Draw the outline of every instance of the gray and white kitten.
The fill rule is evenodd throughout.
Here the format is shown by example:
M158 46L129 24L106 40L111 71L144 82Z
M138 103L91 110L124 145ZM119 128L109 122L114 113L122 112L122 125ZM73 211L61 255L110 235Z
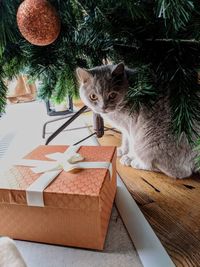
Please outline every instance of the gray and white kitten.
M120 162L124 165L139 169L157 171L162 172L171 177L180 178L184 178L189 176L196 171L194 159L196 155L183 134L178 144L171 131L171 114L167 96L159 99L151 111L145 107L141 107L139 111L133 112L130 116L130 109L126 103L125 98L129 85L128 79L130 75L134 75L134 70L126 69L123 63L116 65L106 65L97 67L89 70L77 68L77 74L80 84L80 96L83 102L96 113L109 120L111 124L122 132L122 145L118 149L118 156L121 157Z

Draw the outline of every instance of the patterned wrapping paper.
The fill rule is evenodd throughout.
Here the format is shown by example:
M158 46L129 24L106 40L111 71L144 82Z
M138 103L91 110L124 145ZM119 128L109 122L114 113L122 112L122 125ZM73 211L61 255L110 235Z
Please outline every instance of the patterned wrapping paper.
M9 188L0 189L0 216L2 218L0 221L0 235L7 235L13 238L48 243L97 249L103 249L103 247L108 225L113 202L116 190L116 151L115 147L106 147L82 146L78 152L85 157L85 161L90 162L107 161L112 162L113 168L113 174L111 178L107 169L84 169L74 172L66 172L62 171L48 187L44 191L44 199L45 207L28 207L26 203L26 195L25 190L41 175L33 173L29 167L14 166L3 175L0 175L0 188L2 179L8 179ZM40 146L33 151L24 158L28 159L47 160L46 155L52 153L59 152L63 153L67 148L67 146Z
M70 198L74 195L78 195L84 198L87 196L98 196L105 178L108 174L108 170L104 169L81 169L83 170L72 172L66 172L62 171L48 187L44 191L45 206L64 207L70 202ZM20 166L14 166L4 174L0 176L0 180L7 179L9 184L9 189L0 189L0 202L26 205L26 201L25 190L41 175L39 174L33 173L30 167ZM79 153L84 156L85 161L89 162L108 161L108 162L112 161L115 151L115 147L103 147L85 146L80 148ZM33 151L24 158L29 159L48 160L45 155L56 152L60 152L63 153L67 148L67 146L40 146ZM59 199L61 199L60 204Z

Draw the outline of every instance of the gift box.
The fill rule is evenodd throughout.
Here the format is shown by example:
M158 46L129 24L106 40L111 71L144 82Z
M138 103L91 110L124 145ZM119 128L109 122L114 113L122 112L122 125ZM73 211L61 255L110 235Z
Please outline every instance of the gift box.
M15 165L11 169L0 175L0 236L8 236L15 239L86 248L102 250L103 248L116 189L116 151L115 147L87 146L82 146L75 149L71 147L63 146L39 146Z

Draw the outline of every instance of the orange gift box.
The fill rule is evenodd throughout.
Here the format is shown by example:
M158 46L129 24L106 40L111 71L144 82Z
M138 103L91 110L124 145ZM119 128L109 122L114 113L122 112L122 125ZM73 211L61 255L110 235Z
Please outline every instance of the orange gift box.
M59 175L51 182L43 192L44 207L36 207L27 205L26 191L29 186L40 177L41 174L34 173L30 167L16 165L4 173L0 175L0 236L8 236L15 239L70 246L102 250L103 248L114 198L116 191L116 148L107 146L103 147L99 146L81 146L78 151L84 158L84 162L112 162L112 178L108 169L102 168L96 168L92 169L88 168L69 172L61 171ZM64 153L68 146L57 146L39 146L24 158L26 159L47 161L46 155L57 152ZM5 181L10 186L1 188L1 181Z

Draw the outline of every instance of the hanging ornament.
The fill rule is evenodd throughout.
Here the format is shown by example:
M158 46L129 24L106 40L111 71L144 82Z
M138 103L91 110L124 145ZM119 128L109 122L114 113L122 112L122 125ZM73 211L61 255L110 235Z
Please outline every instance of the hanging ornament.
M17 21L18 27L20 31L24 38L34 45L43 46L50 44L56 40L60 32L61 25L59 17L54 7L46 0L24 0L20 5L17 12Z

